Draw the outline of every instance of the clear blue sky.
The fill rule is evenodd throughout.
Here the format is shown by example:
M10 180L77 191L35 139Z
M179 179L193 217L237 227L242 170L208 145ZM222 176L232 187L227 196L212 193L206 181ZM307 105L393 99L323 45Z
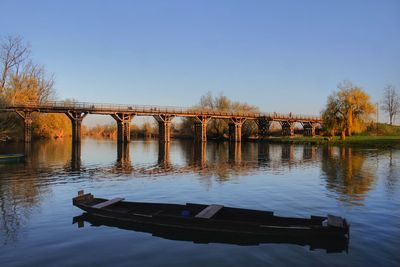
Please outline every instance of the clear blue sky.
M311 114L318 114L325 104L327 96L335 89L338 82L347 79L364 88L372 97L374 102L380 100L383 87L389 83L400 89L400 1L355 1L266 1L144 1L40 1L0 0L0 35L19 35L31 44L35 61L44 65L47 70L55 74L57 94L60 99L73 98L81 101L165 105L188 106L195 104L204 93L211 91L216 95L222 92L233 100L242 101L257 105L264 111L289 112Z

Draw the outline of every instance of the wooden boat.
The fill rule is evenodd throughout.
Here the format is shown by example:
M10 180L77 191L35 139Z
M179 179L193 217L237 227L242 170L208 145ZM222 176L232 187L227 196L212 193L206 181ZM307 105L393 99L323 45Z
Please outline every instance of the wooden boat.
M127 202L122 198L116 198L109 200L101 198L95 198L91 193L85 195L83 191L79 191L78 196L73 198L73 205L99 218L103 218L126 224L137 224L163 227L178 230L192 230L214 234L238 234L250 236L285 236L315 238L322 238L339 237L348 240L349 236L349 225L345 219L337 216L329 215L327 217L317 216L312 216L309 218L298 218L275 216L273 212L227 207L220 205L208 205L187 203L186 205L157 203Z
M4 155L0 155L0 162L9 161L20 161L24 159L25 155L23 154L2 154Z

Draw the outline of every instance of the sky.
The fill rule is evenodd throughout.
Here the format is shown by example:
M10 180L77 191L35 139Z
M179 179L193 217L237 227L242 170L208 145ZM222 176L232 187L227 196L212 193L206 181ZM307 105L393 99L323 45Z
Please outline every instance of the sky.
M268 0L236 1L194 1L180 0L112 1L76 0L60 1L0 0L0 36L12 35L21 37L30 44L34 61L43 65L48 72L54 74L58 99L72 98L79 101L90 102L172 106L190 106L198 103L201 96L210 91L216 96L222 93L231 99L255 105L265 112L289 112L303 114L319 114L326 102L327 97L336 89L339 82L348 80L361 87L370 95L374 103L381 101L384 87L390 83L400 90L400 1L377 0L327 1Z

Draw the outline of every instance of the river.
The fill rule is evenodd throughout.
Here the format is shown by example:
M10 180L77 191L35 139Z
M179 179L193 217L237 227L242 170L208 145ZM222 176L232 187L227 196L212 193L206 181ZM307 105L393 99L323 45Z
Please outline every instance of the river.
M227 143L209 142L203 146L187 141L173 140L170 145L161 145L156 141L136 140L118 150L115 141L84 139L81 147L73 148L69 139L50 141L33 142L25 162L0 162L0 266L227 266L400 266L400 150L385 150L360 148L258 143L244 143L231 146ZM133 201L176 203L204 203L274 211L277 215L294 216L325 215L329 213L346 217L351 225L349 245L333 252L307 244L303 245L283 240L250 245L243 245L220 243L196 243L190 240L174 240L141 231L131 231L103 225L95 226L85 222L83 228L73 223L73 218L83 213L72 205L71 199L82 189L100 197L108 198L121 197ZM22 144L1 144L0 153L20 153L25 151Z

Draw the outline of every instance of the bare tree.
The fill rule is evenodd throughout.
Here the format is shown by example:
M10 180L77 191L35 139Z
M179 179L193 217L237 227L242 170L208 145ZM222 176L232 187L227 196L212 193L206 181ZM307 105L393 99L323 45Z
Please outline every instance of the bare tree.
M43 66L42 66L35 64L30 60L23 66L25 67L21 70L23 74L34 79L37 83L37 91L36 93L38 98L38 102L42 103L52 99L55 95L54 84L55 83L53 74L47 75L47 74Z
M384 89L384 96L382 110L389 114L389 117L390 125L392 125L394 121L396 115L400 114L400 97L396 89L393 85L387 85Z
M30 54L30 47L28 44L24 44L22 38L18 37L8 36L0 40L0 68L1 72L0 83L0 94L2 94L8 78L10 77L11 73L18 74L22 63L26 61Z

